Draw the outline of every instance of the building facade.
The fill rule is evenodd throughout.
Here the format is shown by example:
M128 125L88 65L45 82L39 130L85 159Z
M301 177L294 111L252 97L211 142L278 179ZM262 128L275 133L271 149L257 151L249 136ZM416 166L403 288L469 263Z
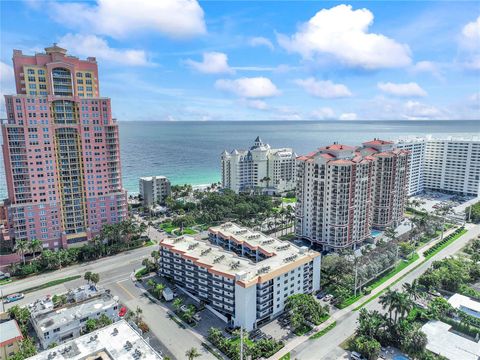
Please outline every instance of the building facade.
M372 227L383 229L389 226L397 226L402 219L407 195L408 177L408 152L394 148L392 143L378 140L364 143L363 147L334 144L320 148L312 153L297 158L297 174L296 235L322 246L324 250L333 251L345 248L354 248L372 236Z
M393 142L375 139L371 141L363 143L362 154L372 156L376 159L375 163L376 169L375 185L373 201L373 220L372 225L374 228L383 230L389 227L397 227L403 221L409 189L409 164L410 154L407 150L395 148Z
M222 181L222 187L230 189L238 193L260 189L264 192L271 193L283 193L294 189L296 172L295 167L295 161L296 155L291 148L273 149L267 143L266 145L258 136L250 150L240 150L234 149L230 153L225 150L221 157Z
M453 138L437 139L429 136L424 138L407 138L398 140L395 145L399 148L409 150L412 157L410 168L409 195L419 194L425 190L431 190L464 195L475 196L480 196L480 139Z
M84 242L100 231L103 224L119 222L127 217L127 197L122 185L118 125L112 117L110 98L100 97L97 62L94 57L83 60L67 55L66 50L55 45L33 56L24 55L20 50L14 50L13 58L17 95L5 95L7 119L2 121L3 151L8 192L7 209L10 236L14 241L40 239L46 248L54 249L76 245Z
M23 340L23 336L19 327L16 320L9 320L5 321L0 321L0 360L6 360L12 357L15 353L19 351L21 341Z
M269 321L283 312L286 299L293 294L310 293L320 289L320 254L307 248L299 248L292 244L230 223L209 229L209 241L196 240L188 236L183 236L175 239L167 238L160 243L159 273L166 277L174 278L177 283L199 300L203 300L214 313L223 320L236 326L240 326L249 331L261 324Z
M169 180L164 176L154 176L150 177L141 177L139 180L139 194L142 199L143 205L150 207L157 204L164 204L165 200L171 193L171 185Z
M376 171L375 160L374 156L362 156L354 147L340 144L334 144L319 149L307 155L298 158L296 215L297 219L295 231L297 236L307 239L313 243L321 244L326 250L334 250L354 246L361 243L370 237L373 217L373 201Z
M53 300L49 297L43 299L39 299L29 306L31 317L31 323L41 344L43 349L47 349L52 343L60 344L66 341L79 337L86 329L86 322L90 319L98 319L101 315L105 315L113 321L119 320L119 308L118 299L107 293L104 289L100 289L92 285L78 288L67 293L67 304L59 308L54 308Z

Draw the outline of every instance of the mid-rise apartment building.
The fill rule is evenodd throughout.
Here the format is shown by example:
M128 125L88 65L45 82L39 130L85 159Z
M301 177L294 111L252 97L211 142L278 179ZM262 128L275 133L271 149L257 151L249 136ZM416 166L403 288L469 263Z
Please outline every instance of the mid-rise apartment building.
M297 158L298 165L296 193L297 197L296 212L297 221L295 231L297 236L322 246L324 250L336 250L355 247L371 237L372 227L384 228L397 225L403 218L403 210L405 205L408 182L408 153L393 148L391 143L379 140L364 143L364 147L355 147L336 143L320 148L313 152Z
M432 190L474 196L480 196L480 139L453 138L452 137L441 139L428 136L423 138L407 138L398 140L396 144L398 148L409 150L412 154L411 169L410 184L409 186L411 195L427 190Z
M110 98L100 97L97 61L91 57L83 60L67 55L67 51L54 44L41 53L31 56L23 54L21 50L13 50L13 61L17 94L5 96L7 119L2 120L3 152L8 193L6 204L10 237L15 241L21 240L40 239L46 248L54 249L71 246L87 241L100 231L103 224L119 222L127 217L127 200L122 185L118 125L112 115Z
M320 289L320 254L305 247L300 248L290 243L229 223L209 229L209 241L196 240L192 237L184 236L175 239L167 238L160 242L159 274L169 277L199 300L203 300L212 311L223 320L236 326L241 326L248 331L265 322L269 321L283 312L286 299L293 294L310 293Z
M156 204L164 204L165 200L171 193L171 185L169 180L164 176L153 176L149 177L141 177L139 180L139 194L142 199L143 205L150 207Z
M52 343L60 344L66 341L79 337L86 329L86 322L90 319L97 319L103 314L107 316L113 321L119 320L119 307L118 298L113 296L108 292L93 285L88 285L72 290L67 293L67 303L59 308L54 308L53 300L49 297L37 300L32 304L28 306L31 314L31 323L41 344L43 349L47 349Z
M372 225L374 228L383 230L389 227L396 227L403 221L409 187L408 179L409 175L409 163L410 153L406 150L395 148L393 142L376 139L364 143L360 153L372 156L376 159L375 163L376 169L375 186L373 200L373 220Z
M296 176L295 163L296 153L290 148L273 149L257 137L252 147L248 150L239 150L235 149L230 152L224 151L221 157L222 181L223 188L228 188L238 193L260 189L264 192L271 193L281 193L295 189L295 176Z

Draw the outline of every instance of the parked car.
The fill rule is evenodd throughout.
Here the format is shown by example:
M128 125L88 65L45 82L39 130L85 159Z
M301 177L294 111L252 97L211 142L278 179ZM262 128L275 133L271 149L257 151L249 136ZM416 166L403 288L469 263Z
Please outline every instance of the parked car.
M10 279L8 278L10 278L10 273L5 273L0 271L0 280Z
M333 297L334 296L330 294L326 294L328 295L325 295L323 300L327 302L329 302Z
M350 358L354 360L365 360L358 352L352 351L350 355Z
M20 300L24 298L24 294L22 293L17 293L6 296L4 303L9 303L14 302Z
M322 299L327 295L323 292L321 291L316 294L317 299Z
M127 313L127 309L126 307L122 307L119 312L119 317L123 318L126 314Z

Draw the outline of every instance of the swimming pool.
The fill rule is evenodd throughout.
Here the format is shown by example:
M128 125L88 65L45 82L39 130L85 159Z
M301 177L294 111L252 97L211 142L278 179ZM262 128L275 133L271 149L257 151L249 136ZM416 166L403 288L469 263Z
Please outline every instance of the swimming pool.
M377 230L372 230L371 233L372 238L375 238L381 235L384 232Z
M393 360L409 360L409 358L403 355L399 354L400 355L395 355L393 358Z

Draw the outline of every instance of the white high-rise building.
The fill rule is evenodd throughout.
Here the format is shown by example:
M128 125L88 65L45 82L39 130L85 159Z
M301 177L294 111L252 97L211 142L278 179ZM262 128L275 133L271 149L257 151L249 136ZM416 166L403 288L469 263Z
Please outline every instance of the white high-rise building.
M296 155L291 148L272 149L268 144L263 143L261 139L257 137L252 147L248 150L239 150L235 149L230 152L224 151L221 157L222 179L222 187L230 189L237 193L259 189L267 193L281 193L295 189L296 179L296 166L295 161Z
M163 204L165 200L171 193L171 188L170 181L164 176L153 176L149 177L141 177L139 180L139 193L142 199L144 206L151 206L157 204Z
M432 190L476 196L480 195L480 139L459 139L455 138L437 139L429 136L424 138L413 138L402 139L398 140L396 146L411 151L412 157L410 168L413 175L410 176L409 193L411 195L427 190Z

